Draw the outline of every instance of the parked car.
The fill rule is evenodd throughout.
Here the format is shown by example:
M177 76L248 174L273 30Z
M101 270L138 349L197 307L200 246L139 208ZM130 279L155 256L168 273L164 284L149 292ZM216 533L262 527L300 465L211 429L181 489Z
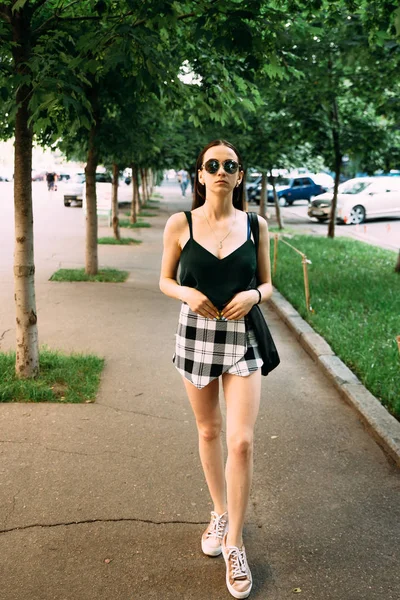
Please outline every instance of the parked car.
M297 200L304 199L309 201L314 197L324 193L327 188L316 182L312 175L302 175L300 176L285 178L281 177L277 179L276 188L277 195L280 206L287 206L291 205ZM273 203L274 201L272 184L271 186L269 183L267 191L267 201ZM255 198L256 203L260 204L261 186L259 184Z
M68 173L61 172L57 174L57 181L60 182L65 182L70 180L71 177L72 176Z
M261 185L261 181L262 177L260 173L256 172L251 172L246 174L246 184L247 197L248 201L253 201L257 193L258 186Z
M44 171L38 172L40 171L32 170L32 173L31 178L32 182L43 181L45 181L46 176L46 172Z
M11 169L9 170L2 169L0 172L0 182L11 182L13 179L13 173Z
M64 204L67 207L71 206L71 202L76 202L83 203L85 183L85 173L77 173L70 178L63 186ZM112 177L110 173L104 172L96 172L96 189L98 197L102 195L110 195L111 191ZM121 204L130 202L132 198L132 185L128 185L120 182L118 196L118 203Z
M366 177L351 179L338 186L337 207L337 221L349 225L362 223L366 219L378 217L400 217L400 178L388 176L384 177ZM331 208L333 193L328 192L312 200L308 209L308 217L317 218L320 223L328 220Z
M64 192L64 206L69 207L72 201L82 203L84 183L85 183L85 173L76 173L65 183Z

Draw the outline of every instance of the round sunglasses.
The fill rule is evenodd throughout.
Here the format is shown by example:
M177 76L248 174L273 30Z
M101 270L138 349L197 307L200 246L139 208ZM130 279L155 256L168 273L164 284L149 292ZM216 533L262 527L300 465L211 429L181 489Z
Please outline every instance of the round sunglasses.
M241 165L236 161L229 159L221 162L216 159L210 159L206 162L202 166L208 173L213 174L217 173L221 164L226 173L231 174L235 174L238 170Z

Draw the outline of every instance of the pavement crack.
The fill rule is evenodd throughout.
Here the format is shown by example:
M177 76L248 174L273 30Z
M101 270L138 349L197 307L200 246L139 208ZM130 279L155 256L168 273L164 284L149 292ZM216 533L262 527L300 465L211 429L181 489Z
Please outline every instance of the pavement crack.
M116 411L114 412L119 412L130 413L162 420L167 420L175 422L180 422L185 423L186 421L185 420L162 416L160 415L156 415L143 412L134 410L123 409L115 407L102 403L96 402L97 407L98 406L102 406L109 409Z
M4 339L4 337L7 332L11 331L11 327L10 329L8 329L4 331L3 332L0 336L0 344Z
M0 529L0 535L29 529L40 528L50 528L71 526L95 523L109 523L130 522L134 522L155 525L174 525L178 524L189 525L207 525L209 521L197 521L171 520L159 521L150 519L130 518L117 518L115 519L88 519L80 521L71 521L55 523L33 523L29 525L4 529Z

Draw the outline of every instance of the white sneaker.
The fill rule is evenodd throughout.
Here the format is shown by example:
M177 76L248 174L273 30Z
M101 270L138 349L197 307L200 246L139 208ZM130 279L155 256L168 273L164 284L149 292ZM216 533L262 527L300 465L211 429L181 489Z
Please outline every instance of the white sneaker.
M247 598L250 594L252 587L252 576L248 565L244 545L240 548L226 545L226 535L225 535L222 542L223 555L226 565L226 584L230 593L234 598L241 599Z
M204 532L201 539L201 545L203 553L209 556L217 556L221 554L222 550L221 542L223 537L227 531L228 523L228 516L226 512L219 516L216 512L212 511L211 514L211 519L210 523Z

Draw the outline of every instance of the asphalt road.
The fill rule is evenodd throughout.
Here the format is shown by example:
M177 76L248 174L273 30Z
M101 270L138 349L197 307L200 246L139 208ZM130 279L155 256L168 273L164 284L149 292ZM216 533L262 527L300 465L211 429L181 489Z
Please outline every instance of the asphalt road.
M65 207L63 203L63 188L64 184L58 185L58 191L48 192L46 182L32 182L34 230L34 246L36 270L36 279L43 275L45 280L57 268L80 268L84 264L85 254L85 216L80 205ZM13 277L14 224L13 183L0 182L0 282ZM107 224L107 217L99 216L99 226ZM99 256L101 257L104 249L99 246ZM137 231L135 238L141 238L141 232ZM108 229L103 235L109 235ZM66 253L66 247L70 249Z
M360 240L392 250L398 251L400 247L400 218L381 218L379 219L369 220L360 225L345 225L337 224L335 231L336 235L350 237ZM302 228L304 226L311 227L313 232L322 235L326 235L328 228L327 224L320 223L315 220L310 219L307 215L307 200L297 201L293 206L281 208L283 217L288 225ZM268 204L268 212L274 215L274 205Z

